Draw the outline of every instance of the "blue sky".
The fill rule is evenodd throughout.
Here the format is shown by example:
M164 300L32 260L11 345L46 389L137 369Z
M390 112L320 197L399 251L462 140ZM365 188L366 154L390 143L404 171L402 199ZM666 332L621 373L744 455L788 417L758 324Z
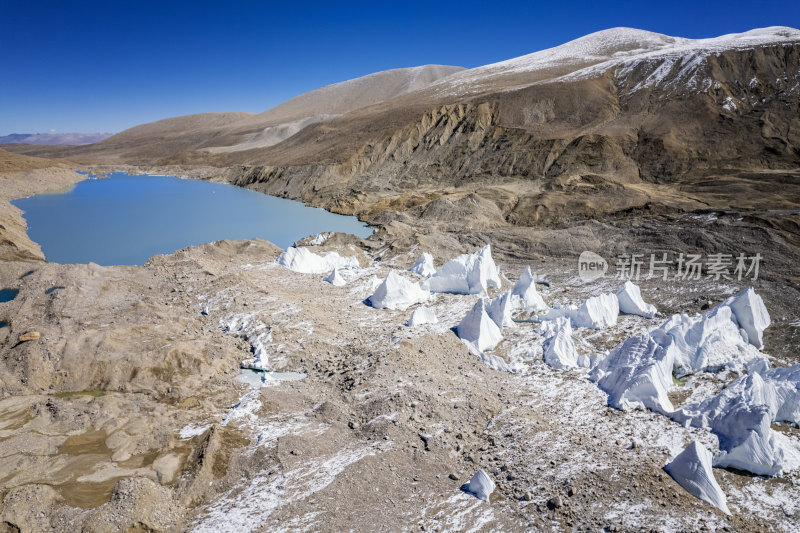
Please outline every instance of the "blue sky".
M33 0L0 0L0 136L10 133L119 131L142 123L178 115L211 111L242 111L261 112L293 96L321 86L381 70L432 63L474 67L554 46L594 31L616 26L628 26L683 37L700 38L774 25L800 27L800 2L675 1L671 2L468 2L262 2L212 1L174 2L164 1L40 2Z

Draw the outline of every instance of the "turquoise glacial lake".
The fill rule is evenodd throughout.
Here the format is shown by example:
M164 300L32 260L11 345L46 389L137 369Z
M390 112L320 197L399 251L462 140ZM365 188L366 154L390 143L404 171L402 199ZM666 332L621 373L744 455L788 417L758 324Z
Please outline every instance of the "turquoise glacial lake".
M77 184L68 192L36 195L11 202L25 213L29 237L40 245L48 261L60 263L96 263L102 265L140 265L153 255L171 253L184 247L226 239L265 239L284 249L302 237L323 232L345 232L364 238L372 234L373 230L353 217L338 215L291 200L274 197L231 185L165 176L113 173L104 178L90 178Z

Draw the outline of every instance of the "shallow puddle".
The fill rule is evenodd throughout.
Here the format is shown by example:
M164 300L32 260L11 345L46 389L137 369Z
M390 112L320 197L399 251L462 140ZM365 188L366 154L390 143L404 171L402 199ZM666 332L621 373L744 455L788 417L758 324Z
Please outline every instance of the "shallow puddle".
M8 302L14 300L19 293L19 289L11 289L5 288L7 289L0 289L0 303Z
M110 458L112 451L106 446L105 442L108 436L105 431L99 430L91 430L81 434L69 436L67 440L58 448L57 454L65 454L73 456L92 454L101 454L106 455Z

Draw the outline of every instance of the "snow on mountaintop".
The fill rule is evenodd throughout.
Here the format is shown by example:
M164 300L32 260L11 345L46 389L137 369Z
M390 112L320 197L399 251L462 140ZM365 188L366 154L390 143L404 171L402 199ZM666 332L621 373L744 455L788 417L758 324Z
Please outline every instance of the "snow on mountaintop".
M631 28L612 28L587 35L553 48L548 49L471 70L474 72L483 70L500 73L524 72L603 61L612 58L621 58L667 48L673 45L681 44L689 40Z
M614 66L647 59L704 55L727 50L749 48L772 43L800 41L800 30L788 27L776 26L751 30L746 32L704 39L692 39L676 37L630 28L614 28L593 33L558 46L504 61L453 74L435 84L440 89L468 89L477 87L483 82L497 77L516 74L539 73L550 79L560 76L573 79L584 78L599 74Z

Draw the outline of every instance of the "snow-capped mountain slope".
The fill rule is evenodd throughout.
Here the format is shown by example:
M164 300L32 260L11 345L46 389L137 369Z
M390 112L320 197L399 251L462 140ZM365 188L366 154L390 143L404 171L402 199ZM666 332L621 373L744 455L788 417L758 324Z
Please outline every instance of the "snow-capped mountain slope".
M727 51L752 49L757 47L782 43L789 46L800 41L800 30L786 27L769 27L736 34L730 34L708 39L682 39L669 46L659 49L623 56L618 55L600 63L576 71L561 78L561 80L584 79L598 76L610 69L615 69L615 77L623 77L641 65L659 65L637 88L656 85L668 78L668 74L676 67L680 70L676 76L671 77L676 81L691 81L690 75L709 56L719 54Z
M517 77L514 87L549 81L568 81L598 77L611 69L620 69L620 75L643 63L653 64L665 62L667 66L654 73L648 84L655 83L677 65L687 72L698 65L707 56L730 50L738 50L779 43L791 43L800 42L800 30L779 26L751 30L746 32L705 39L691 39L675 37L631 28L614 28L593 33L558 46L523 56L457 73L439 81L433 86L441 93L459 94L483 90L502 82L503 78Z

